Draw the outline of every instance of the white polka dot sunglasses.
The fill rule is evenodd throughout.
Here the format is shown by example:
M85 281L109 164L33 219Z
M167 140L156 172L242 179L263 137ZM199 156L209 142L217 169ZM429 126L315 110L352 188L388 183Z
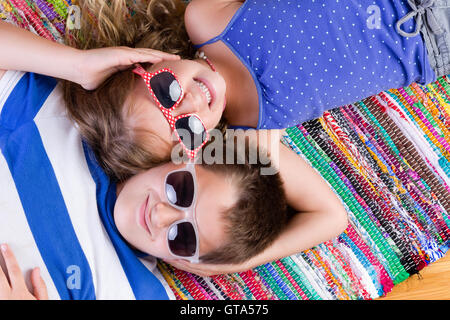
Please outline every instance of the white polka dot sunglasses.
M153 73L147 72L142 66L137 65L133 72L141 76L144 80L148 88L150 93L158 106L166 118L172 130L176 133L177 137L190 159L194 159L198 151L205 145L209 138L209 135L203 121L196 114L185 114L174 117L172 112L181 102L184 93L181 85L173 71L167 68L164 68Z

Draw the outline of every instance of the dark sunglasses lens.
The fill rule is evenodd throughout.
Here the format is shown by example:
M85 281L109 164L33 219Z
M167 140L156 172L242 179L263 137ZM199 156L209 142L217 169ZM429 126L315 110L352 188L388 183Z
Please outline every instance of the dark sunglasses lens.
M168 109L172 107L178 101L181 96L181 88L179 83L171 73L167 72L162 72L155 76L150 80L150 85L156 97L163 107Z
M195 230L193 226L190 222L182 222L171 227L168 232L168 239L169 247L172 253L179 256L188 257L194 256L196 249L196 235Z
M199 118L195 116L187 116L189 117L184 117L176 121L175 127L180 138L183 143L187 149L192 150L196 149L203 144L206 138L206 130Z
M169 174L166 180L166 194L168 201L172 204L183 208L187 208L191 206L194 198L194 181L193 177L191 173L187 171L177 171Z

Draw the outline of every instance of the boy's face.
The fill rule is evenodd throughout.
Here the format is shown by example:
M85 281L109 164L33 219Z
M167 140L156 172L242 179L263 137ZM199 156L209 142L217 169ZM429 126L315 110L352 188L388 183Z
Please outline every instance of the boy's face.
M163 61L159 63L151 65L146 71L151 72L155 72L164 68L168 68L174 72L183 90L184 94L182 99L177 107L171 111L174 117L186 114L196 114L203 122L207 130L211 130L217 126L222 116L225 105L225 98L226 86L225 81L219 73L213 71L204 60L178 60L176 61ZM155 133L162 139L170 145L174 144L172 137L172 131L167 120L151 95L143 79L139 78L131 96L133 106L129 118L133 127L147 130Z
M172 223L185 217L186 212L178 210L169 204L165 191L165 177L170 171L184 168L186 165L176 165L172 163L168 163L134 176L123 184L118 186L118 196L114 211L114 220L121 235L129 244L141 251L165 260L176 259L169 253L167 235L168 229ZM204 169L200 166L196 166L197 192L196 209L196 218L201 256L224 245L227 240L225 232L225 223L221 213L233 206L237 200L236 189L232 182L220 175Z

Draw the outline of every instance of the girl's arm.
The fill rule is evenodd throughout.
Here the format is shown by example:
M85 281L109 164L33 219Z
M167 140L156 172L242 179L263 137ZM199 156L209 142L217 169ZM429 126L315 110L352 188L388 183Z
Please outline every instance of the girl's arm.
M191 0L187 6L184 17L186 30L192 43L197 44L203 43L220 34L228 24L232 17L244 1L242 0Z
M346 229L347 223L347 214L341 202L321 176L307 163L299 156L280 142L282 131L274 130L257 130L255 137L258 141L259 146L268 150L274 165L278 168L283 181L288 204L297 211L285 229L269 248L243 264L228 264L224 265L204 264L191 264L185 261L169 261L177 267L203 276L208 276L221 273L228 273L245 271L255 267L305 250L336 237Z
M135 49L124 47L105 48L83 51L40 37L30 32L0 20L0 39L2 39L0 59L0 69L7 70L18 70L28 72L33 72L71 81L80 84L86 89L94 89L108 77L116 71L127 68L135 63L142 62L156 63L164 59L179 59L178 56L165 53L150 49Z
M68 80L76 80L76 73L72 67L78 60L79 54L77 50L49 40L40 37L26 30L17 27L0 20L0 37L2 40L2 51L0 57L0 69L9 70L16 70L34 72Z

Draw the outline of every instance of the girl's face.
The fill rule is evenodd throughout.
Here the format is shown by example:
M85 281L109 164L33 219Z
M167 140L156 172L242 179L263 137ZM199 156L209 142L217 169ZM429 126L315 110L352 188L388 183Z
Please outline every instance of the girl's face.
M213 71L203 59L192 60L163 61L153 65L145 71L154 72L164 68L169 68L174 72L184 92L183 98L180 103L172 112L174 117L185 114L193 113L199 116L208 130L215 128L221 119L225 106L226 101L225 97L226 87L225 81L219 73ZM171 145L176 144L177 141L172 139L172 131L165 117L151 95L143 79L139 78L132 95L133 105L129 118L133 127L147 130L156 134L164 141Z
M118 187L118 196L114 211L114 220L121 235L131 245L141 251L165 260L176 259L169 252L167 239L167 232L171 224L185 217L186 213L175 208L169 204L165 191L165 177L170 171L184 168L184 165L176 165L172 163L168 163L161 166L153 168L133 177ZM229 179L225 179L220 175L205 169L200 166L196 166L196 179L197 183L195 217L198 229L200 256L218 248L226 242L225 223L221 213L233 206L237 199L235 186Z

